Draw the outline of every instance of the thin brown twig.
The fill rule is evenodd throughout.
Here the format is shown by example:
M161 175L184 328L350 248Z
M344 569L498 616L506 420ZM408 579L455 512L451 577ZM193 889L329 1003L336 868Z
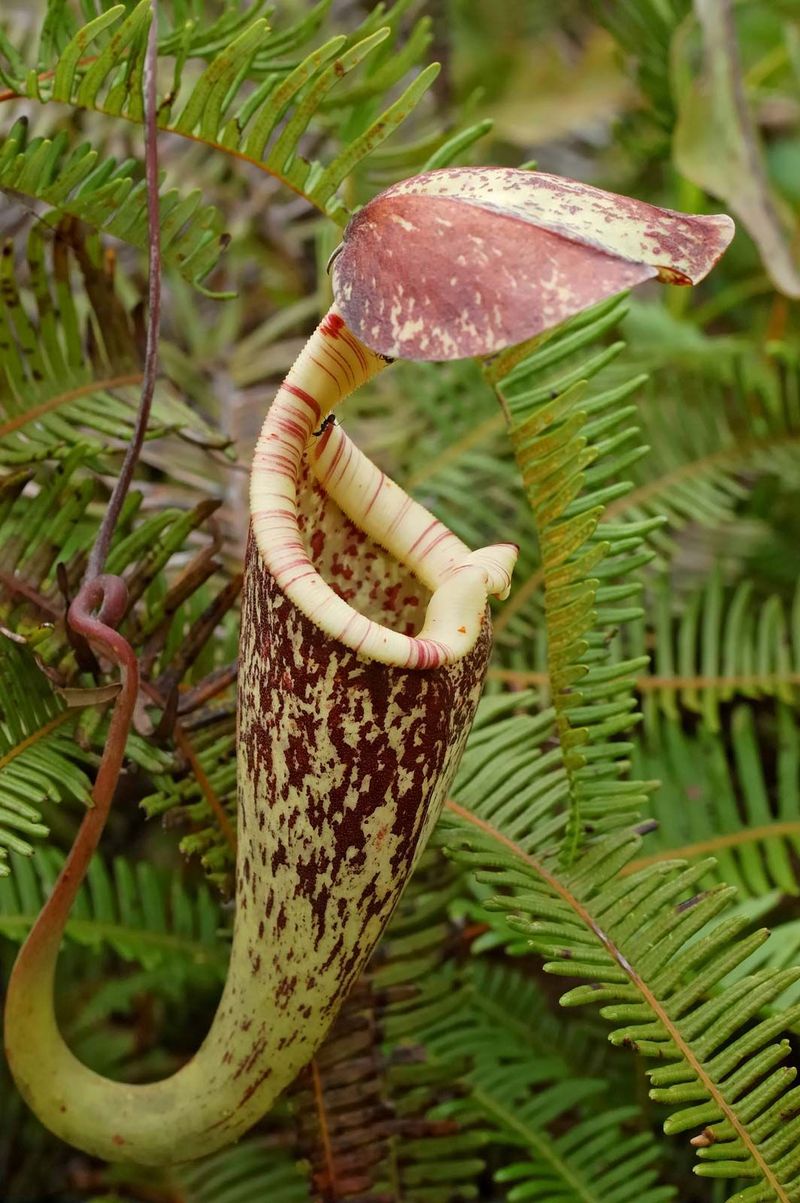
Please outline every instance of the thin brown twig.
M217 821L229 847L235 858L237 850L237 840L235 831L221 801L203 768L198 755L189 737L180 722L176 720L173 724L171 730L172 737L193 771L201 791ZM141 687L156 705L164 709L167 701L157 687L152 682L142 681Z
M178 685L186 670L202 649L218 624L234 603L242 587L243 581L243 573L236 573L213 599L192 625L173 661L159 679L157 685L169 701L169 696L173 691L177 694ZM177 696L174 707L177 714Z
M180 722L176 721L173 728L173 735L176 743L190 765L203 795L214 815L229 847L235 858L237 851L237 841L236 834L222 803L205 772L197 754L194 749Z
M142 389L136 425L87 564L85 581L92 580L103 571L116 524L131 483L148 425L157 375L161 296L161 249L158 188L159 182L157 111L157 46L158 0L151 0L151 17L145 58L143 84L145 152L145 174L147 193L148 231L148 309L146 342Z
M328 1181L323 1184L323 1189L335 1198L338 1190L336 1167L332 1146L325 1104L324 1091L316 1057L310 1063L310 1068L315 1106L318 1117L320 1136Z
M19 578L13 573L0 569L0 584L12 593L24 598L53 620L59 619L62 615L63 611L34 587L27 582Z
M179 701L178 710L179 715L186 715L190 714L221 693L236 681L238 673L238 660L219 669L214 670L194 686L182 693Z

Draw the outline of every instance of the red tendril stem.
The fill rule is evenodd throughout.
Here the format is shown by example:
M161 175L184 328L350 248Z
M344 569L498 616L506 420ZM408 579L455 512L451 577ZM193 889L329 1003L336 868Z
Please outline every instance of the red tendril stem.
M114 629L126 610L127 592L124 582L117 576L102 575L83 585L70 607L68 620L73 629L88 640L120 669L122 689L116 698L102 759L92 793L93 806L86 814L51 895L41 912L18 959L14 972L25 973L35 968L39 955L50 951L54 943L58 944L71 907L102 833L110 809L125 751L126 742L138 693L138 666L135 654L129 642Z
M143 78L144 107L145 171L147 190L149 277L148 282L148 313L143 381L136 424L106 511L89 557L84 581L89 581L102 572L118 517L130 486L149 422L158 368L158 349L161 295L161 275L157 125L157 39L158 9L157 0L151 0L151 16Z

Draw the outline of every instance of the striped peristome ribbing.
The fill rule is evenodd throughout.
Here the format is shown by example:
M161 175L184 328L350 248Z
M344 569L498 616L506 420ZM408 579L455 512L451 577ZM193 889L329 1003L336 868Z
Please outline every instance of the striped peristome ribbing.
M417 577L432 591L439 587L458 569L479 556L486 556L481 565L489 574L485 585L489 594L503 598L507 596L517 549L516 544L501 544L473 553L453 532L421 505L408 496L400 487L365 456L339 426L330 425L312 446L309 453L311 467L324 488L351 520L412 570Z
M364 346L347 327L334 305L312 336L280 388L265 421L254 455L251 489L252 531L263 565L289 599L319 629L368 660L403 667L427 669L455 662L474 646L483 623L488 595L506 596L518 549L506 543L474 552L368 460L336 425L318 429L337 403L384 368L387 361ZM345 515L389 553L407 565L432 595L421 629L414 633L398 631L358 611L317 569L299 529L298 486L301 468L306 456L324 488Z
M418 657L410 666L427 667L434 663L454 663L474 645L484 617L488 595L507 596L518 549L514 544L495 545L473 553L454 533L402 490L358 449L339 426L329 425L309 450L310 465L323 487L351 521L408 568L432 594L421 632L410 642ZM409 646L408 636L372 624L390 655L396 646L396 664ZM370 652L372 643L361 649Z

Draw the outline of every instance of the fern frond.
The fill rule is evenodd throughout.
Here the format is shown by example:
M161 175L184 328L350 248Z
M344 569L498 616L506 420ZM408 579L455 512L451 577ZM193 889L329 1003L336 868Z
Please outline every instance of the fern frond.
M732 588L726 587L720 565L713 566L701 585L677 597L669 577L651 578L647 584L647 619L632 622L622 638L612 641L608 654L618 661L641 660L652 647L652 664L638 675L634 684L643 706L645 727L657 729L661 714L674 723L687 711L698 715L704 727L712 733L721 730L723 708L735 699L772 699L794 706L800 681L800 590L796 590L789 606L778 595L757 598L752 577L744 579ZM547 671L497 668L490 670L490 678L520 687L536 686L546 694L551 683Z
M668 519L668 533L656 536L655 544L667 559L674 549L668 535L694 523L713 529L730 521L757 481L768 475L776 475L787 483L800 481L800 413L794 391L793 370L784 361L786 354L779 346L767 357L742 339L707 335L689 323L672 317L665 307L633 301L625 331L636 345L635 360L651 377L639 400L637 417L651 451L646 463L633 468L633 491L609 506L612 516L627 515L635 519L662 514Z
M673 1188L656 1186L653 1166L658 1150L649 1132L625 1132L625 1124L637 1115L635 1107L608 1108L608 1082L587 1076L591 1062L585 1042L566 1024L550 1014L536 982L515 969L479 961L466 966L455 1012L432 1026L423 1039L431 1055L456 1064L466 1059L468 1069L461 1074L465 1088L457 1100L440 1105L433 1114L490 1125L492 1143L502 1146L506 1158L509 1147L524 1150L530 1160L506 1165L494 1175L498 1183L519 1183L507 1193L510 1200L537 1196L568 1201L645 1199L654 1201L673 1197Z
M566 322L543 340L535 340L533 349L515 348L503 354L486 372L489 383L499 388L502 396L509 394L507 402L510 422L516 427L537 411L545 422L558 422L558 409L572 408L569 413L575 424L586 421L589 415L616 403L613 414L621 424L636 418L636 406L622 403L645 381L643 376L629 377L626 373L608 389L604 377L625 346L619 342L597 350L595 345L616 326L627 310L627 302L617 296ZM498 616L495 626L498 637L508 642L524 641L531 632L525 621L526 611L535 606L543 585L542 558L523 546L511 597ZM620 432L631 446L632 454L624 469L629 470L644 450L638 442L638 429L632 426L629 431ZM628 491L625 482L614 481L601 503L608 505ZM581 393L593 379L595 386L581 405ZM592 453L582 445L574 449L587 461ZM589 465L573 458L572 468L582 471ZM599 482L591 477L585 482L590 487Z
M572 1020L568 1023L561 1017L553 1014L539 983L516 967L475 955L458 976L457 1004L442 1018L431 1017L424 1037L427 1048L438 1057L455 1062L468 1058L474 1062L495 1062L501 1064L536 1063L551 1082L598 1076L600 1069L609 1076L603 1048L597 1048L596 1031ZM447 988L453 993L455 983L449 982ZM477 948L473 939L471 949L473 955Z
M69 709L37 665L30 649L0 633L0 878L9 873L8 850L17 853L18 857L30 855L33 850L29 840L47 837L49 830L42 822L42 806L45 801L59 802L70 798L84 805L88 804L91 783L86 771L94 758L77 744L74 737L78 711Z
M141 249L147 246L147 221L144 200L145 184L141 168L132 159L121 163L110 157L103 157L86 141L70 149L64 132L54 138L30 137L28 120L22 117L10 129L0 149L0 188L52 206L56 216L65 214ZM204 204L199 189L183 196L176 187L162 192L159 199L164 263L174 267L197 285L214 268L227 244L220 213L214 206Z
M231 709L221 714L218 720L206 723L198 732L188 732L193 755L201 772L158 773L153 778L154 790L142 800L142 807L149 818L170 814L170 823L191 828L181 839L179 847L184 856L198 856L210 880L226 891L230 885L235 859L235 851L219 818L218 804L234 831L236 826L236 738L235 715ZM209 800L209 791L213 792L213 800Z
M628 420L641 428L641 438L648 447L647 458L624 467L633 487L608 500L606 522L666 520L665 530L654 529L649 539L664 563L675 553L675 536L688 526L698 525L714 531L730 523L759 480L771 474L789 485L800 480L800 415L794 394L792 372L787 372L778 352L769 360L735 339L708 337L688 323L675 320L661 306L633 301L625 326L636 347L633 362L654 377L628 410ZM510 624L516 632L524 608L532 608L542 584L541 565L535 560L533 575L526 579L527 564L523 564L516 593L497 621L501 632ZM610 387L624 389L629 374L612 364L604 371Z
M486 119L452 132L442 131L437 128L409 143L393 146L382 146L373 151L366 164L366 172L373 189L379 190L397 180L398 174L422 172L470 161L469 153L478 141L485 137L493 127L492 119Z
M311 1197L307 1177L283 1150L269 1147L267 1143L257 1138L251 1138L212 1156L183 1166L171 1172L171 1177L186 1203L249 1203L261 1199L274 1203L309 1203Z
M257 0L246 8L226 0L217 13L209 14L191 3L180 2L170 5L170 29L159 34L158 55L174 56L184 61L189 58L211 60L240 33L251 25L254 20L265 16L270 9L265 0ZM329 4L316 5L310 17L322 19ZM293 27L286 31L286 37L291 40L295 31Z
M104 495L96 478L83 474L88 450L76 444L56 467L40 466L34 474L16 473L0 480L0 577L4 586L0 600L0 620L34 642L39 656L64 675L63 684L75 684L76 665L63 626L65 606L58 581L59 564L71 596L81 579L96 527L92 504ZM236 595L235 582L223 588L225 606L220 613L206 582L219 565L202 545L197 554L203 561L203 574L165 586L161 571L186 567L187 545L219 503L207 499L190 510L168 507L139 516L143 495L134 492L127 499L108 559L108 570L126 576L129 609L124 628L137 646L148 638L148 667L154 672L162 668L175 674L173 643L200 610L199 620L190 627L194 641L182 649L181 664L188 669L214 633L202 619L202 611L209 605L221 625ZM235 642L218 632L212 659L233 658ZM186 660L193 648L194 659Z
M511 441L535 520L540 550L551 694L566 780L569 820L562 854L566 864L574 859L582 837L599 819L606 827L627 825L635 815L632 790L620 781L626 745L614 738L637 722L633 693L634 677L646 660L613 661L608 648L610 636L620 625L642 616L638 595L642 586L631 574L651 557L642 542L658 522L612 523L604 520L604 507L628 491L630 484L620 477L644 452L631 421L632 407L621 404L639 381L604 390L584 401L581 379L593 377L619 349L618 344L573 367L556 383L552 372L617 323L624 310L618 301L602 305L594 313L566 326L516 365L500 383L500 395L510 417ZM635 793L639 801L647 792L642 784Z
M763 600L755 597L752 578L744 579L732 591L725 589L721 571L715 566L702 587L693 591L683 603L677 622L672 615L674 600L667 581L657 584L652 610L655 641L653 667L654 679L649 690L666 716L675 720L681 706L701 716L704 725L712 732L720 729L720 706L737 696L749 698L773 697L789 705L794 703L800 678L800 588L796 589L789 615L777 595Z
M590 844L575 865L566 869L554 854L564 819L548 778L562 770L543 749L548 734L546 724L521 742L523 716L513 716L486 727L483 750L486 764L508 741L528 757L526 787L517 795L506 776L497 784L483 780L478 798L462 787L446 808L441 834L458 861L470 866L498 894L491 904L507 914L507 921L546 958L546 971L588 981L565 994L564 1005L598 1003L603 1016L615 1025L609 1040L661 1061L650 1073L651 1097L676 1109L664 1126L668 1134L695 1130L699 1175L751 1181L736 1203L791 1203L800 1187L800 1089L792 1085L797 1071L784 1065L790 1046L775 1037L800 1016L799 1008L762 1021L761 1011L800 977L800 970L763 971L726 987L719 984L765 940L766 931L743 936L748 920L742 916L724 916L733 890L723 886L695 892L709 866L703 862L687 867L673 861L619 876L640 847L637 835L620 831Z
M221 980L227 969L228 948L218 934L222 921L219 906L204 883L200 883L189 893L174 874L161 874L147 861L132 867L124 857L117 857L109 869L99 856L94 858L67 925L66 936L77 944L94 949L109 948L128 961L134 961L146 969L163 968L175 974L199 970ZM14 877L0 882L0 934L20 944L33 923L63 863L63 855L55 849L44 849L32 861L15 856Z
M471 1118L478 1116L495 1127L497 1142L523 1152L526 1160L513 1161L494 1173L495 1181L506 1186L509 1203L536 1197L562 1200L566 1203L588 1203L599 1198L605 1203L660 1202L675 1198L675 1188L656 1184L658 1148L649 1132L626 1129L639 1116L636 1107L612 1107L599 1114L590 1113L605 1085L601 1080L584 1079L553 1083L537 1062L512 1066L494 1061L479 1063L469 1076L470 1092L466 1100L439 1108L440 1114Z
M112 438L122 443L129 439L135 420L141 376L137 331L130 315L120 299L111 258L102 259L98 246L87 244L70 222L57 225L54 240L47 240L38 224L31 227L25 262L15 268L12 243L8 243L0 271L3 306L0 327L0 465L28 464L47 457L62 457L79 443L102 463ZM207 446L225 447L227 441L211 429L196 412L178 398L166 379L160 381L155 393L150 437L157 438L173 431Z
M673 33L690 10L690 0L615 0L614 4L607 0L597 0L594 7L598 17L615 38L623 52L633 60L641 89L650 101L641 119L659 126L666 137L674 122L674 104L670 75L670 52Z
M678 723L666 720L648 728L634 754L634 766L639 771L657 776L661 783L650 808L659 828L648 838L648 852L627 867L631 870L676 857L692 860L714 855L717 864L710 870L705 884L720 880L736 887L742 896L763 896L776 889L792 894L800 892L795 861L800 848L800 794L798 790L798 767L800 763L800 734L795 713L785 705L778 706L774 719L760 733L753 708L740 704L731 714L724 743L719 732L702 728L694 735L687 734Z
M433 1030L446 1030L456 1020L464 999L463 988L451 964L443 963L449 943L457 936L448 912L460 889L459 875L439 855L428 851L403 897L370 968L380 1024L389 1051L385 1073L387 1095L397 1119L392 1126L388 1159L377 1176L377 1187L398 1203L448 1203L480 1197L476 1180L485 1166L482 1152L489 1139L486 1124L466 1116L461 1120L436 1116L435 1104L462 1088L457 1082L467 1063L463 1052L453 1049L433 1051L428 1039Z
M187 58L199 55L190 35L179 45L168 43L177 60L174 86L159 107L159 127L248 161L279 180L342 225L349 213L336 191L343 180L408 117L439 72L436 63L422 70L384 110L376 113L371 101L395 81L395 61L407 72L423 52L428 36L411 33L409 53L395 47L399 12L384 14L380 5L349 39L340 34L306 55L300 62L278 66L269 47L274 41L278 54L312 36L318 25L316 18L296 26L288 40L272 33L262 16L243 26L234 21L225 31L230 40L222 47L213 40L202 47L207 65L197 80L188 84ZM52 100L141 123L143 110L141 88L143 57L149 19L149 0L143 0L126 15L124 5L116 5L73 32L69 42L59 49L51 74L46 71L14 78L15 92L45 103ZM345 100L344 147L326 163L301 157L300 142L318 120L333 88L385 42L388 55L370 83ZM206 272L206 243L182 261L194 280ZM356 126L349 118L354 106L362 116Z
M636 1108L617 1107L579 1120L564 1133L553 1138L548 1125L557 1121L556 1108L561 1105L571 1109L575 1101L573 1094L550 1090L523 1106L511 1107L505 1095L502 1077L476 1088L477 1106L493 1117L508 1142L525 1149L531 1159L506 1165L495 1174L496 1181L506 1186L508 1203L517 1203L542 1193L547 1197L584 1203L600 1198L606 1203L658 1203L675 1198L676 1188L657 1184L657 1169L653 1166L659 1154L650 1133L630 1129L638 1114Z
M731 973L730 980L734 981L764 971L780 971L790 969L800 963L800 921L795 919L784 922L778 922L772 928L769 940L751 953L749 957ZM800 983L791 981L766 1009L770 1012L786 1014L800 1002ZM795 1019L792 1025L792 1034L796 1037L800 1026Z

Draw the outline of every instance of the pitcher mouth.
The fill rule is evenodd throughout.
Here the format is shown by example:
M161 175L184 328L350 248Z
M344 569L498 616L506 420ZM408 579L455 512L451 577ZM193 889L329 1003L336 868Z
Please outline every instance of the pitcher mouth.
M404 565L348 518L315 476L306 456L303 461L298 482L298 527L310 561L323 580L345 602L371 621L412 637L422 628L432 592Z
M428 512L427 534L413 539L416 523L407 536L401 523L382 540L358 524L343 507L334 464L361 455L340 428L327 425L302 457L297 477L297 528L299 545L294 545L294 575L277 582L283 591L316 626L356 652L362 658L419 670L457 662L472 649L487 618L487 596L507 593L517 546L500 545L473 553ZM435 545L428 554L427 568L416 572L396 549L401 540L417 544L424 561L426 545ZM336 600L314 610L298 601L296 585L312 583L312 606L322 590ZM324 622L333 607L347 607L348 622L336 635ZM422 509L385 476L380 491L401 494L408 511ZM402 661L394 649L406 654Z
M287 598L323 633L345 645L363 659L408 669L429 669L457 662L473 648L486 618L488 596L506 597L518 548L512 544L497 544L474 552L376 466L352 442L339 425L326 421L336 402L387 366L382 358L355 338L334 305L321 322L279 391L265 421L255 453L250 493L253 533L263 563ZM370 539L374 550L408 570L406 615L388 605L389 622L371 616L376 597L355 597L353 581L365 574L365 566L350 565L350 578L342 566L342 546L338 546L338 560L329 559L327 573L319 571L320 552L344 518L351 524L345 539L358 545L357 531ZM336 508L301 531L303 495L311 492L311 475Z

